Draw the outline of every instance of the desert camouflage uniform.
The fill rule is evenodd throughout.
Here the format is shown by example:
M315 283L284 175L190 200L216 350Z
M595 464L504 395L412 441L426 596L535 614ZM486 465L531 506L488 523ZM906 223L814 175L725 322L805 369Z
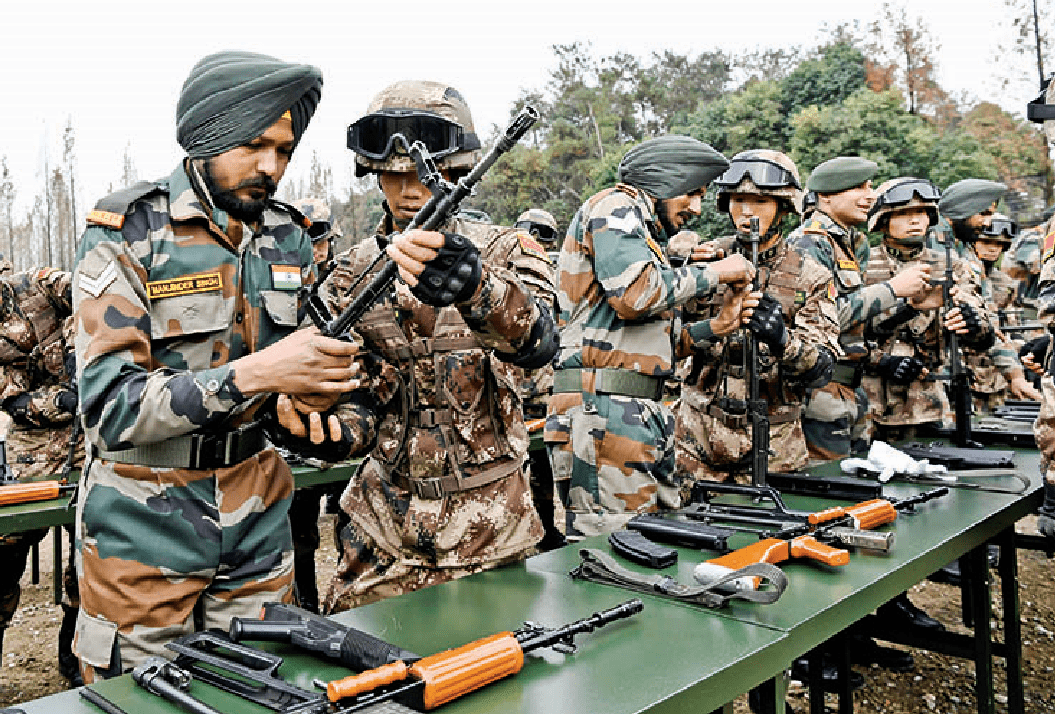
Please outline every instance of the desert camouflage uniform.
M397 384L383 405L384 415L377 446L344 491L340 504L352 521L340 532L343 552L324 604L326 612L340 611L487 569L528 556L544 533L531 498L526 465L528 439L518 387L524 372L503 359L539 350L538 328L551 335L552 268L541 246L527 232L468 221L459 216L441 229L468 237L480 249L485 268L480 289L470 301L440 309L421 303L400 280L356 325L368 351L384 360L384 373ZM379 252L378 240L368 240L340 256L323 289L333 311L348 303L346 291ZM378 238L394 231L389 215L378 228Z
M812 391L807 400L802 425L811 457L826 460L848 455L851 451L863 448L870 440L869 423L866 417L867 399L859 384L870 353L863 336L866 321L895 305L896 297L887 283L864 286L864 273L868 264L870 249L867 237L856 229L845 229L822 211L818 210L791 234L789 241L828 270L833 279L831 287L839 312L841 356L836 366L832 381L824 387Z
M71 377L66 371L66 364L73 351L70 294L71 273L50 268L41 268L18 273L0 272L0 288L3 304L0 320L0 402L12 418L6 437L6 453L14 475L22 482L58 479L69 456L73 426L73 415L57 403L62 393L70 391ZM7 627L16 611L20 596L20 582L31 547L46 536L47 528L0 535L0 556L5 564L0 570L0 631ZM74 563L72 556L64 573L64 606L74 608L80 606ZM74 447L73 468L79 470L83 460L83 439L78 437ZM17 409L11 407L16 400L20 403Z
M1034 434L1037 447L1041 453L1040 471L1044 475L1049 490L1055 483L1055 378L1052 366L1052 351L1050 346L1042 364L1046 365L1041 381L1042 398L1038 417L1034 424ZM1049 333L1055 334L1055 216L1040 228L1044 238L1041 244L1042 266L1038 282L1038 295L1037 300L1038 320L1046 325ZM1047 513L1048 518L1055 514Z
M258 617L262 602L291 600L293 557L287 513L293 490L293 473L273 448L257 449L256 427L250 424L260 400L250 400L236 388L230 361L267 347L297 329L301 312L299 287L312 283L314 272L310 239L295 223L291 209L273 202L263 211L259 233L218 209L209 209L193 187L187 161L157 184L141 184L99 202L81 242L73 289L81 407L87 439L92 446L78 504L82 605L77 644L86 675L118 673L164 651L164 643L193 629L195 604L201 602L205 626L226 628L232 616ZM190 433L222 436L242 426L252 454L227 466L197 469L141 464L178 461L165 455L142 456L188 443ZM354 434L370 434L370 415L364 409L356 420Z
M831 365L831 356L839 354L839 326L837 306L829 293L831 273L780 238L774 246L759 253L761 290L780 302L790 338L781 359L773 359L765 343L758 343L760 370L760 396L768 401L771 456L769 462L770 472L790 472L804 467L809 459L800 420L806 387L800 379L820 366ZM743 356L743 329L725 338L710 338L694 345L689 378L683 385L676 415L675 447L678 473L687 476L682 482L682 499L687 499L694 479L726 480L733 471L749 482L752 439L751 426L746 416L721 409L716 396L746 400L749 386ZM706 319L718 315L728 286L720 286L703 310L692 314L690 319ZM743 252L735 236L718 241L725 254ZM819 355L822 347L832 355ZM691 325L682 335L695 331Z
M878 325L893 315L899 307L884 311L870 321L865 335L872 344L867 372L861 382L868 399L869 418L877 427L877 438L891 439L902 427L949 422L953 419L944 382L933 378L948 373L943 366L948 363L946 336L942 323L943 308L921 311L889 333L881 331ZM872 248L865 277L866 285L874 285L888 280L906 268L921 264L930 265L933 279L944 279L945 252L926 248L901 251L880 245ZM914 357L922 362L928 373L906 385L895 383L876 373L874 369L882 355ZM953 280L961 290L957 301L981 308L977 277L967 262L953 258Z
M672 269L663 251L668 241L647 195L629 185L621 184L592 196L573 218L558 261L561 346L544 435L555 477L565 495L567 535L589 535L617 530L635 513L679 507L680 497L674 469L674 416L661 400L664 382L673 375L676 360L689 354L674 354L682 328L679 308L697 295L708 296L718 285L718 275L699 264Z

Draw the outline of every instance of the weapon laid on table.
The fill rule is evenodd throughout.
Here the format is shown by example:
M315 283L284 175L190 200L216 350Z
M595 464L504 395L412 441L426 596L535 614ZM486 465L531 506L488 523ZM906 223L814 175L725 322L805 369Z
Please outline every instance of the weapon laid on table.
M16 482L8 485L0 486L0 506L56 499L65 494L76 491L77 484L67 484L57 481Z
M945 466L950 469L960 470L1014 468L1014 452L1010 450L987 450L976 448L964 448L946 446L938 442L927 444L915 442L899 447L901 451L915 459L926 460L931 463Z
M748 366L748 389L747 412L752 431L751 473L753 486L759 487L767 484L770 443L768 408L768 401L760 396L760 379L758 363L758 340L747 330L744 334L750 345L747 351ZM751 261L755 268L753 290L758 292L761 288L758 254L760 238L758 217L750 217L750 231Z
M690 504L678 512L691 518L709 523L713 520L768 525L775 523L797 523L808 522L809 513L790 509L785 505L780 493L771 486L753 486L700 480L692 485ZM730 494L746 497L757 503L763 501L772 502L772 506L720 503L712 501L713 494Z
M6 453L6 440L0 440L0 487L3 487L20 483L9 464Z
M232 618L228 636L237 643L247 640L258 641L284 642L338 661L349 668L359 671L369 670L398 661L413 663L422 657L359 630L341 624L331 619L288 604L272 602L263 606L261 620L236 617Z
M548 628L529 622L514 632L499 633L447 651L426 657L409 666L402 662L396 662L340 680L328 682L327 697L332 703L354 698L350 705L342 705L341 714L350 714L380 702L396 699L418 710L431 710L465 694L520 671L523 665L525 653L542 648L551 648L570 655L575 652L574 637L580 633L589 632L640 612L644 604L638 599L632 599L621 604L559 628Z
M433 193L428 202L418 211L405 229L435 230L444 224L457 212L462 201L469 196L488 170L502 155L510 150L537 120L540 115L532 106L525 106L507 127L491 149L472 170L455 184L444 181L422 142L416 141L407 149L415 159L420 180ZM323 335L344 339L351 328L391 286L398 276L398 267L383 251L365 271L347 293L356 296L338 316L334 317L316 287L307 301L307 312ZM386 263L356 295L357 289L366 276L381 262Z
M218 710L190 695L188 690L193 679L189 672L161 657L151 657L133 670L132 677L135 683L150 692L172 703L191 714L222 714Z
M1046 332L1047 328L1043 323L1037 322L1027 322L1016 325L1004 325L999 328L1000 332L1007 333L1031 332L1036 331Z

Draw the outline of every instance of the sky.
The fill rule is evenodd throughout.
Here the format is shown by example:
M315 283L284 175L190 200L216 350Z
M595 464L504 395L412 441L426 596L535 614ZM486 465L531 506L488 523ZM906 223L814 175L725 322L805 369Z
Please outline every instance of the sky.
M344 146L345 127L361 115L373 95L389 83L408 78L433 79L455 85L470 104L478 133L486 138L492 125L505 125L511 105L523 90L544 88L555 61L551 46L579 41L591 43L595 58L623 50L642 58L663 50L692 55L716 49L737 52L769 47L814 46L824 39L818 34L823 23L869 22L878 17L881 0L760 0L726 3L709 0L588 3L580 0L536 0L520 3L467 0L400 0L384 2L298 0L294 2L211 0L162 4L111 0L33 0L5 3L0 44L0 156L6 157L18 190L17 205L24 209L42 184L44 160L60 161L62 129L73 120L79 213L83 216L96 200L118 186L127 146L141 179L168 175L183 155L175 140L175 108L180 86L196 60L223 48L251 50L321 67L324 77L323 98L286 175L305 176L314 151L330 166L339 185L351 174L351 154ZM919 17L940 46L938 77L947 90L981 96L1003 69L993 61L993 36L1003 1L907 0L908 14ZM1021 114L1028 96L1001 102L1004 108Z

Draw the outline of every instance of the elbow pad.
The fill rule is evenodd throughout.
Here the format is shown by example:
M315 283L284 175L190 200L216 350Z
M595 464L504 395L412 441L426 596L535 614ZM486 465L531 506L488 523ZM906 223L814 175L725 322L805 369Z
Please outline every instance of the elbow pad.
M827 347L818 347L818 357L816 362L813 367L797 377L796 381L801 382L807 389L818 389L828 384L832 379L835 360L831 351Z
M525 369L538 369L550 363L559 350L559 338L551 315L548 309L537 302L539 309L540 315L533 325L529 337L516 353L504 353L495 351L495 355L503 361Z

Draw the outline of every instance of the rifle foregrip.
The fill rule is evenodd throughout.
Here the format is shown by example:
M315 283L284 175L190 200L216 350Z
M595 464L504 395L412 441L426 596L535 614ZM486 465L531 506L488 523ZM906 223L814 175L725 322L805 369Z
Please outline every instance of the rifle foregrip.
M847 515L851 516L856 528L867 530L875 528L881 525L895 521L897 517L897 510L890 502L884 499L876 499L872 501L867 501L847 509Z
M812 536L806 535L792 539L789 544L789 552L791 556L808 558L816 560L830 566L842 566L849 563L849 554L846 550L831 547L818 541Z
M396 661L364 672L327 683L327 698L334 703L342 699L370 692L381 687L407 679L409 669L407 665L401 661Z
M519 672L523 665L523 650L512 632L502 632L450 650L421 659L410 668L409 675L423 682L422 702L424 710L430 710L497 680Z
M38 482L22 483L0 487L0 506L47 500L58 498L61 492L61 484L57 481L42 481Z
M844 507L836 506L822 511L809 514L808 519L809 524L814 525L818 525L844 516L848 513Z
M232 617L228 633L231 640L238 642L246 641L290 642L295 628L301 626L299 622L284 621L270 621L247 618Z

